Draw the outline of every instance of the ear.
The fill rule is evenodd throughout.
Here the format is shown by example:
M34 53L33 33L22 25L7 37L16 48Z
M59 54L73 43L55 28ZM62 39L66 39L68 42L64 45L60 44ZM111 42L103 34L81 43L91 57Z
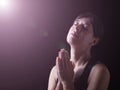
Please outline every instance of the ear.
M94 38L93 43L92 41L91 46L94 46L99 43L99 38Z

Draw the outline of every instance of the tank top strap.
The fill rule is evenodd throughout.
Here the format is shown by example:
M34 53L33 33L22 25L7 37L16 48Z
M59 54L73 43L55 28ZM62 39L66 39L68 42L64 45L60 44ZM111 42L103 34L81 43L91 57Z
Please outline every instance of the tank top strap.
M99 63L102 63L98 60L100 59L95 59L91 58L91 59L88 63L83 72L79 79L77 81L76 80L74 84L76 89L74 90L86 90L88 85L88 83L87 83L90 72L93 66Z
M101 63L100 61L96 59L95 61L92 57L91 60L90 60L85 68L85 71L84 69L82 76L81 74L81 78L82 78L86 79L84 80L87 81L92 68L93 68L94 65Z

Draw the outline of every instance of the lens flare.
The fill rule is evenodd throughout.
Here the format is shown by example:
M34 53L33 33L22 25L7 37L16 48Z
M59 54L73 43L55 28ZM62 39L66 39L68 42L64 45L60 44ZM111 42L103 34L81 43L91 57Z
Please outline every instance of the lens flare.
M0 0L0 8L4 8L2 9L8 8L9 4L8 0Z

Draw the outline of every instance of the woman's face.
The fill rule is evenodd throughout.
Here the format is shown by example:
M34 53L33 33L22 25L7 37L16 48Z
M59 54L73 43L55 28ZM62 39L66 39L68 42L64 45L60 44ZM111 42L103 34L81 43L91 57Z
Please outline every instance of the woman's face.
M93 34L93 27L89 18L81 18L79 19L78 19L74 22L69 31L67 37L67 42L71 45L75 45L82 46L80 45L86 46L90 45L94 40L95 38Z

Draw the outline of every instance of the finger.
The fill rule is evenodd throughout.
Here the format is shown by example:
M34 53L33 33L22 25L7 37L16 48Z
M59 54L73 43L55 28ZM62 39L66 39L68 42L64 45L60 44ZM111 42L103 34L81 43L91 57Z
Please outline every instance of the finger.
M59 53L59 57L62 59L62 63L64 70L66 67L66 62L65 64L66 60L65 55L65 50L63 49L61 49Z
M59 63L58 59L60 58L56 57L56 66L57 72L58 80L61 81L60 77L60 73L58 72L60 72L59 67Z
M67 61L71 61L70 60L69 54L67 50L65 50L65 56Z
M69 69L69 62L70 64L69 55L67 51L65 51L65 57L66 61L65 61L67 69L68 67Z
M62 53L64 49L61 49L58 54L59 58L62 58Z
M57 60L58 72L62 72L63 70L63 68L62 59L60 59L59 56Z
M58 57L56 57L56 67L58 73Z
M63 66L65 70L67 66L66 65L66 54L65 56L66 53L64 49L62 52L62 56Z
M66 62L68 70L71 66L73 70L74 68L74 63L70 61L70 57L68 51L66 49L66 55L65 53L66 57Z
M74 63L70 61L70 66L72 69L73 71L75 66Z

